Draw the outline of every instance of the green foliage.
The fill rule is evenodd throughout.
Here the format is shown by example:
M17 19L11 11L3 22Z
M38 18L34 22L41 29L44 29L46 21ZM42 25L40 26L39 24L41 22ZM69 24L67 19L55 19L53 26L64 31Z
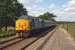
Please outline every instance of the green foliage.
M27 13L26 9L24 9L22 4L18 3L18 1L16 0L0 0L0 16L14 16L18 17L24 14L25 15L27 15Z
M56 17L54 14L47 12L45 13L44 14L39 16L39 18L45 19L48 20L52 19L52 21L54 17Z
M16 35L14 34L16 33L8 33L7 31L1 32L0 30L0 38L6 38L12 36Z
M15 20L22 15L27 15L27 12L25 8L24 9L22 4L21 4L16 0L0 0L0 30L2 26L3 28L3 26L7 28L7 26L10 26L11 24L11 26L15 24Z

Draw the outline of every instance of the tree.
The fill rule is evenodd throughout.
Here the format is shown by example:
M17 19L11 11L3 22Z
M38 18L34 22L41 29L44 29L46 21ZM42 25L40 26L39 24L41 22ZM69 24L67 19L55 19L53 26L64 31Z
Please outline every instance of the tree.
M54 17L56 17L54 14L48 12L44 13L44 14L39 16L39 18L45 19L48 20L53 20Z
M13 16L14 18L14 16L19 17L22 15L27 15L27 11L25 7L24 9L22 4L21 4L16 0L0 0L0 16L11 16L9 17Z
M26 8L23 8L23 5L18 3L14 4L16 5L15 8L15 12L16 16L20 17L22 15L27 15L27 11ZM16 8L16 6L17 6L17 7Z
M15 23L16 22L12 19L14 18L3 16L5 17L0 17L0 29L3 27L5 27L5 31L7 31L7 26L15 26L14 22ZM9 19L10 19L10 20L9 21ZM11 22L12 22L12 23L11 24Z
M21 4L16 0L0 0L0 29L2 25L3 26L7 28L7 26L12 25L12 23L15 24L15 20L22 15L27 15L27 11L25 7L24 9L22 4ZM2 24L2 22L3 22L3 23Z

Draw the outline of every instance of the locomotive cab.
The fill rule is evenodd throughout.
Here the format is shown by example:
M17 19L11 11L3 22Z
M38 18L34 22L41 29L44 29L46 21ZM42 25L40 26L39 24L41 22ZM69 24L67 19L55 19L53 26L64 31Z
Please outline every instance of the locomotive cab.
M16 22L16 32L19 36L20 37L28 37L30 35L29 30L31 29L30 26L30 21L27 19L18 19Z

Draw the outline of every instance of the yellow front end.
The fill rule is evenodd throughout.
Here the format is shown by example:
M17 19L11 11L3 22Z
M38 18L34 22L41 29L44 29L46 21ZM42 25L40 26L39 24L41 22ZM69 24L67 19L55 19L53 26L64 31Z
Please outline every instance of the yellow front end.
M30 30L30 21L26 19L20 19L16 21L16 30Z
M29 32L26 32L30 30L30 21L27 19L18 19L16 22L16 33L17 33L19 37L24 37L24 38L29 36L30 35Z

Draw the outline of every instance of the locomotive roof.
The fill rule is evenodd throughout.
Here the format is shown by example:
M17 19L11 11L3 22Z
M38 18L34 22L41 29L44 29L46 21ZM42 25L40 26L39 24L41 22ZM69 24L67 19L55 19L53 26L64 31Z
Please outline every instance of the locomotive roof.
M20 19L29 19L33 17L31 16L29 16L23 15L18 18Z

